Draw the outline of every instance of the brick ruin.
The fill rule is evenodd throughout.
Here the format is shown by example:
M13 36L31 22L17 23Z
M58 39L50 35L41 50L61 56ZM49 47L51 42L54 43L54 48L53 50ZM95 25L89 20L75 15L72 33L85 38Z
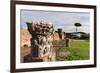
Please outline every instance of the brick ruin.
M24 57L24 62L36 62L51 61L55 61L56 59L56 48L64 46L69 46L67 44L69 43L67 42L66 42L64 34L61 29L57 29L59 30L56 32L54 31L53 24L48 22L41 21L39 22L26 22L27 26L27 28L32 37L31 39L30 37L31 48L30 53L31 54Z

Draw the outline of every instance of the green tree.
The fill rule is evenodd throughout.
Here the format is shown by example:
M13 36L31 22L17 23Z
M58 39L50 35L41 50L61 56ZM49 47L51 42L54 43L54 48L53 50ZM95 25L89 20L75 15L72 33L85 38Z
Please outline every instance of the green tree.
M74 25L76 28L76 33L77 31L77 27L81 27L83 25L79 23L75 23Z

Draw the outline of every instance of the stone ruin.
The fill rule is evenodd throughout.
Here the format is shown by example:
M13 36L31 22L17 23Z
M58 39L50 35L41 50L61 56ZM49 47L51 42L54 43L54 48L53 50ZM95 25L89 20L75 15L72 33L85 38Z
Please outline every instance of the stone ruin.
M53 51L53 47L52 40L51 41L50 37L54 32L53 24L51 23L46 22L42 21L38 22L26 22L27 26L27 28L32 37L30 40L31 42L31 52L30 56L31 58L32 63L33 62L37 61L35 62L39 61L37 62L44 61L54 61L55 59L56 58L52 56L53 54L52 49Z

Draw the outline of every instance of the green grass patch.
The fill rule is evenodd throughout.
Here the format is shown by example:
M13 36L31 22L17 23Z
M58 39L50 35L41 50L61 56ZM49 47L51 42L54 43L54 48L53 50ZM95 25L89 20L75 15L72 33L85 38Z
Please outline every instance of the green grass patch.
M70 47L66 47L60 48L57 50L57 53L64 51L67 53L67 52L71 52L70 53L66 58L63 59L66 60L88 60L89 58L89 50L90 52L89 47L89 40L77 40L71 39L70 43ZM62 59L62 57L58 55L57 54L56 60L58 61Z

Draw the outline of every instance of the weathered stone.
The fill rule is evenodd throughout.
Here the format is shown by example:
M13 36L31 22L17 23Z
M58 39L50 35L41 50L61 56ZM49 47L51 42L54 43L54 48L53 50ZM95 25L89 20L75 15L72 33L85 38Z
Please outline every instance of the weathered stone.
M49 39L52 34L53 34L54 30L53 25L50 23L42 21L38 22L26 22L28 29L28 30L32 36L31 40L30 38L31 44L31 56L34 58L39 57L37 58L45 57L46 55L47 59L46 58L44 59L49 60L50 59L51 61L51 58L49 58L49 55L51 55L50 52L51 54L51 49L53 49L52 41Z

